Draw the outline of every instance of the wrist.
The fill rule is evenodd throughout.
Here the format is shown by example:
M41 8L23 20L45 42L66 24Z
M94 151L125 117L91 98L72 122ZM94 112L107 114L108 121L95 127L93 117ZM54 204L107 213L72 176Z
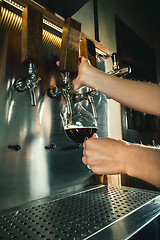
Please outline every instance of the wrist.
M131 143L125 142L127 143L125 149L125 155L122 161L123 163L123 170L124 174L126 174L130 176L133 176L133 166L134 160L136 157L136 151L135 147L133 143Z
M94 88L94 83L93 79L94 81L95 71L96 70L93 66L92 67L89 63L84 70L83 75L81 79L82 79L81 82L82 85L85 86L92 88Z
M122 174L126 174L129 175L130 169L129 170L130 166L128 159L132 158L131 157L132 151L132 144L128 142L122 140L118 140L121 144L120 143L119 148L120 148L118 154L119 156L118 161L120 169L120 173Z
M151 148L141 144L138 144L130 143L128 149L127 158L125 159L126 173L127 175L138 178L143 178L143 174L147 176L146 170L148 171L147 167L146 169L147 164L150 164L155 157L156 149ZM152 165L151 163L151 167Z

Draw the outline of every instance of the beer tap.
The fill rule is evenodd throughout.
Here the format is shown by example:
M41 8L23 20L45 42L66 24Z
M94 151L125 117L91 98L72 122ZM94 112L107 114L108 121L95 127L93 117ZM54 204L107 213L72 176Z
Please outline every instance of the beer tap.
M43 17L41 12L40 12L35 8L29 5L29 6L24 9L22 13L22 28L21 49L21 63L26 65L27 63L28 69L28 74L26 77L16 80L13 85L16 91L21 92L25 91L27 88L29 91L31 102L31 106L35 106L36 104L35 88L37 87L41 79L36 72L36 67L41 63L42 57L42 29Z
M70 104L70 97L69 90L73 88L73 84L70 82L69 81L69 72L66 71L64 74L63 83L60 87L49 88L47 92L47 94L50 98L54 98L61 94L62 94L63 97L66 103L68 112L71 116L72 112Z
M74 74L77 72L78 68L79 45L80 42L81 24L77 21L71 18L66 19L64 22L63 26L62 41L60 57L60 64L59 69L62 74L63 72L64 78L63 76L63 81L60 87L49 88L47 92L47 95L52 98L54 98L59 95L62 94L66 102L68 112L71 116L72 112L70 102L70 95L69 90L73 88L73 84L70 81L70 74Z
M120 68L119 65L118 59L118 54L116 52L111 55L111 56L113 64L112 70L106 73L113 76L121 77L126 75L130 73L131 73L131 67L129 66Z
M87 38L83 38L80 42L80 48L79 55L84 57L89 60L92 66L97 67L96 56L95 44L91 40ZM84 86L75 92L73 97L78 101L78 100L80 101L85 98L89 98L87 97L90 96L90 102L91 100L93 95L95 95L95 90L91 88Z
M34 63L30 62L29 64L28 75L27 77L19 79L14 82L14 87L16 91L21 92L25 91L27 89L29 90L31 102L31 106L36 106L35 87L36 88L41 79L36 72L35 66Z
M87 38L83 38L80 42L80 48L79 55L84 57L89 60L92 66L97 67L96 56L95 44L91 40ZM96 93L95 89L93 89L89 87L84 86L75 92L72 97L75 102L79 102L86 99L91 106L92 106L93 114L94 118L98 117L97 116L95 107L93 99L93 97Z

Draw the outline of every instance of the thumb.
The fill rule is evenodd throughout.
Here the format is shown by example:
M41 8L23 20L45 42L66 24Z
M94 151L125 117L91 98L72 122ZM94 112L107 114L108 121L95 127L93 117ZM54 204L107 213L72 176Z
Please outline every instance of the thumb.
M90 60L86 58L83 56L79 56L79 61L80 63L84 62L88 62L91 66Z

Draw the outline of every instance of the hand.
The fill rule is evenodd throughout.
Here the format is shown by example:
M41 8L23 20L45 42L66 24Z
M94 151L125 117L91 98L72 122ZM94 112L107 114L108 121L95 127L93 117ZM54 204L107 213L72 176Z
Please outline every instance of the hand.
M89 76L91 72L91 68L92 70L93 68L91 65L89 60L83 57L80 57L79 60L80 60L80 64L78 70L78 74L77 76L72 82L74 86L74 91L76 91L80 88L84 86L86 86L90 87L89 84L89 80L91 77Z
M80 64L78 70L78 75L77 73L73 74L70 77L70 81L73 83L74 89L70 91L75 92L80 88L84 86L92 87L92 81L94 74L95 76L94 70L95 72L95 68L92 66L91 65L89 60L83 57L80 57L79 60L80 60ZM60 62L58 61L57 60L56 65L59 67ZM61 75L64 79L64 75L62 72ZM76 78L75 76L76 74Z
M83 143L84 150L83 151L83 156L82 160L85 165L89 165L94 173L99 174L115 174L126 173L125 166L124 162L122 161L125 159L128 152L127 150L129 145L129 143L125 142L125 141L112 139L107 137L100 138L99 139L95 133L92 138L90 138Z

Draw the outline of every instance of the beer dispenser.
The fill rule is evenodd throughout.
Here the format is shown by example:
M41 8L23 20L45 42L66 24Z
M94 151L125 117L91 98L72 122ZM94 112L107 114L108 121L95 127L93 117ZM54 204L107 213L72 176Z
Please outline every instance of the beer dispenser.
M16 91L21 92L22 92L28 89L29 91L31 102L31 106L35 106L36 104L35 89L40 81L41 79L36 72L36 67L41 63L42 57L42 21L43 23L42 13L38 11L34 7L30 6L28 6L23 10L22 15L22 28L21 49L21 63L28 66L28 74L26 77L22 78L19 79L14 82L14 87Z
M61 116L63 123L65 132L68 137L73 141L79 143L83 143L84 140L92 136L97 130L97 117L93 98L96 93L94 89L84 86L77 91L73 93L71 91L70 96L70 100L72 112L72 114L70 118L68 114L66 106L64 105L61 111ZM95 67L96 67L96 54L95 47L94 43L90 40L86 38L84 38L84 39L80 41L80 56L84 56L86 58L90 60L91 64Z
M62 83L60 87L49 88L47 92L48 96L52 98L56 97L60 94L62 94L66 102L67 106L67 110L70 115L71 115L71 111L70 98L69 90L72 88L72 84L69 80L71 74L75 74L77 71L78 65L79 47L80 39L81 27L81 23L71 18L67 18L69 19L65 20L63 25L62 42L60 56L60 62L59 71L64 74L63 82Z
M53 98L60 94L62 94L65 100L65 102L60 113L66 135L73 141L78 143L82 143L85 139L92 136L97 130L96 113L93 100L94 90L87 87L83 87L74 93L69 91L72 87L72 83L70 80L70 75L78 72L78 61L79 55L88 58L93 66L96 66L96 56L95 47L94 43L90 40L86 38L80 41L81 24L69 17L64 23L63 27L62 42L60 58L60 64L59 69L64 75L63 82L62 86L58 87L50 88L47 92L49 97Z

